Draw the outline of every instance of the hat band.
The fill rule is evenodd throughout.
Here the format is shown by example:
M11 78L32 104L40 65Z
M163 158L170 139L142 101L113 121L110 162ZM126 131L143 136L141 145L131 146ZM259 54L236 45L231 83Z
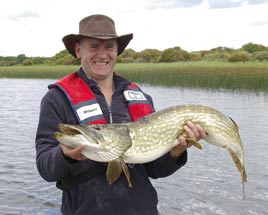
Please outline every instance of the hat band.
M84 33L86 34L82 33L81 34L95 37L101 36L100 37L104 36L109 37L117 37L117 35L113 33Z

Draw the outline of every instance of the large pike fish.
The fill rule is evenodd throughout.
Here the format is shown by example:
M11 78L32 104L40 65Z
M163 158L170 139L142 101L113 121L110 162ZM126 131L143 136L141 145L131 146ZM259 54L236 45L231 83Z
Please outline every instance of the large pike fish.
M239 133L237 124L230 118L222 113L210 107L199 105L183 105L172 107L156 112L141 119L133 122L121 124L93 125L79 125L59 124L60 132L56 132L55 135L58 141L73 148L81 144L86 145L86 149L81 153L86 157L95 161L109 163L107 170L107 178L109 183L114 182L120 175L123 170L131 187L130 177L126 163L138 164L153 161L170 151L175 146L179 144L177 139L179 135L182 135L189 141L198 148L202 149L200 143L187 137L186 133L183 128L187 121L189 120L202 126L208 135L204 138L208 143L226 148L229 152L241 176L244 196L244 183L247 177L244 165L244 152L243 147Z

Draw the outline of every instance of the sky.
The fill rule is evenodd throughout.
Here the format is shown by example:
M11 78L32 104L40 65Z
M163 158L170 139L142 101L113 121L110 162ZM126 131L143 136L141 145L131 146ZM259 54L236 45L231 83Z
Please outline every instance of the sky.
M97 14L104 14L109 16L115 21L117 34L120 35L133 33L134 37L127 47L139 51L146 49L155 49L162 50L178 46L189 52L204 50L208 50L218 47L239 48L243 45L250 42L263 45L268 47L268 0L98 0L96 1L84 0L2 0L0 10L0 24L1 28L0 37L0 56L16 56L20 54L24 54L28 57L52 57L57 53L65 49L61 39L66 35L71 34L78 34L78 25L80 20L88 15Z

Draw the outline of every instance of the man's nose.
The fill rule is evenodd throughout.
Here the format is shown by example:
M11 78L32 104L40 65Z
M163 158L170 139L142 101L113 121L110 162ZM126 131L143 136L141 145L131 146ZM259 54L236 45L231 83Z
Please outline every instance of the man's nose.
M105 58L107 56L107 52L105 48L106 47L100 47L98 50L98 56L101 58Z

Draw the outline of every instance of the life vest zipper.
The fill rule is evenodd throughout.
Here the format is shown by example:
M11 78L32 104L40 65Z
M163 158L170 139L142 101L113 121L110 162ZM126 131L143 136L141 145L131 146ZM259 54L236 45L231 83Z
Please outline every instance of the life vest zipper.
M110 122L111 125L113 123L112 112L111 107L108 107L108 110Z

